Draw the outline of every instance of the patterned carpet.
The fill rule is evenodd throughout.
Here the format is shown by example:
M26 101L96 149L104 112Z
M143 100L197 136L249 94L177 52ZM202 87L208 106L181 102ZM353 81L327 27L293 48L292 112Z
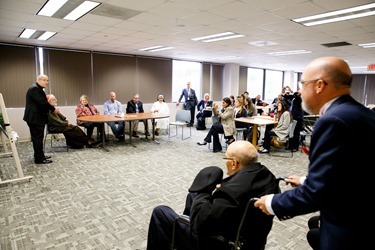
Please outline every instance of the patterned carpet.
M169 206L182 213L187 190L198 171L204 167L214 165L219 166L225 171L224 152L212 153L207 146L197 146L196 141L202 141L207 131L198 131L192 128L192 138L181 140L181 127L179 133L177 137L168 138L165 131L157 138L160 144L140 138L132 140L135 147L111 138L107 146L109 153L101 148L75 149L52 151L48 144L46 147L47 155L51 155L54 163L46 165L34 165L31 142L20 142L17 147L25 175L33 175L31 181L0 185L0 250L43 249L116 249L126 250L145 249L149 219L153 208L161 203ZM271 250L295 249L300 250L310 249L306 240L307 220L311 215L297 217L286 221L280 221L275 218L266 249ZM274 172L276 176L284 176L292 174L305 174L308 162L307 155L297 151L292 158L283 158L261 155L259 160ZM13 158L0 158L0 177L4 180L12 178L16 173ZM289 188L282 185L282 189ZM60 143L64 143L63 138Z

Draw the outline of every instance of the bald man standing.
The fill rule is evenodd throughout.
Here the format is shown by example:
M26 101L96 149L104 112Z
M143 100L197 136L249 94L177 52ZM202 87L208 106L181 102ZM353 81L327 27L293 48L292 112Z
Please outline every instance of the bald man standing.
M34 151L34 162L37 164L48 164L53 162L48 159L51 158L44 155L43 144L44 130L48 120L48 112L51 111L57 114L59 112L57 108L48 103L44 89L48 86L49 82L48 76L44 75L39 75L37 78L37 82L32 84L29 88L26 94L26 103L24 115L23 120L26 121L29 128Z
M321 115L314 127L311 140L308 173L303 184L279 194L262 196L254 205L267 214L275 215L281 220L289 219L296 216L320 211L320 249L325 250L366 249L373 244L373 240L369 234L369 229L364 224L372 225L375 221L368 203L373 195L373 176L367 172L369 167L373 166L373 159L374 148L368 144L375 141L375 113L359 103L350 96L351 90L352 74L348 65L343 59L335 57L322 57L312 61L307 67L303 73L300 85L303 109L311 114ZM290 177L287 182L293 183L294 178Z

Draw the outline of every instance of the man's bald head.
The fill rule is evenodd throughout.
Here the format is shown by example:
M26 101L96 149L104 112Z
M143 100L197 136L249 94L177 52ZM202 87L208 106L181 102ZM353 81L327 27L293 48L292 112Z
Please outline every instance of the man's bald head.
M232 157L237 159L241 165L246 165L250 163L257 162L258 160L258 154L256 148L249 141L245 141L241 140L242 141L236 141L229 145L226 153L227 157Z

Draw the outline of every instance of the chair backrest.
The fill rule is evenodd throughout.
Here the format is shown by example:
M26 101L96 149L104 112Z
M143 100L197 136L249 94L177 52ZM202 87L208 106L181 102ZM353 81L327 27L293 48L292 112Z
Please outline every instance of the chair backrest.
M294 136L294 132L297 122L298 121L294 120L293 121L289 128L289 139L292 139Z
M190 123L191 115L189 110L177 110L176 112L175 121L178 122L183 122Z
M219 117L217 116L212 116L212 124L218 123L219 121Z

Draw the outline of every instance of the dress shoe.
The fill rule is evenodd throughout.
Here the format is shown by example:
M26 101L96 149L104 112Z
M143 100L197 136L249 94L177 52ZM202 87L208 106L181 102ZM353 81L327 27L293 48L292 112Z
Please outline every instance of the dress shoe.
M213 150L213 153L221 152L223 150L221 149L217 149Z
M197 142L198 145L202 146L203 145L207 145L207 142L205 140L203 143Z
M35 161L35 164L48 164L54 162L51 160L46 159L39 161Z
M145 136L151 136L149 132L144 133L147 135Z
M190 123L186 125L188 126L186 127L190 127L194 125Z
M236 139L230 139L232 140L228 140L227 143L228 145L232 144L235 140Z
M51 159L51 156L45 156L45 159Z
M155 131L155 135L158 136L159 136L159 132L157 131Z
M86 147L89 148L93 148L98 146L101 142L102 141L96 140L98 141L93 140L89 140L89 141Z
M138 138L140 137L136 134L138 133L134 133L133 132L132 137Z

